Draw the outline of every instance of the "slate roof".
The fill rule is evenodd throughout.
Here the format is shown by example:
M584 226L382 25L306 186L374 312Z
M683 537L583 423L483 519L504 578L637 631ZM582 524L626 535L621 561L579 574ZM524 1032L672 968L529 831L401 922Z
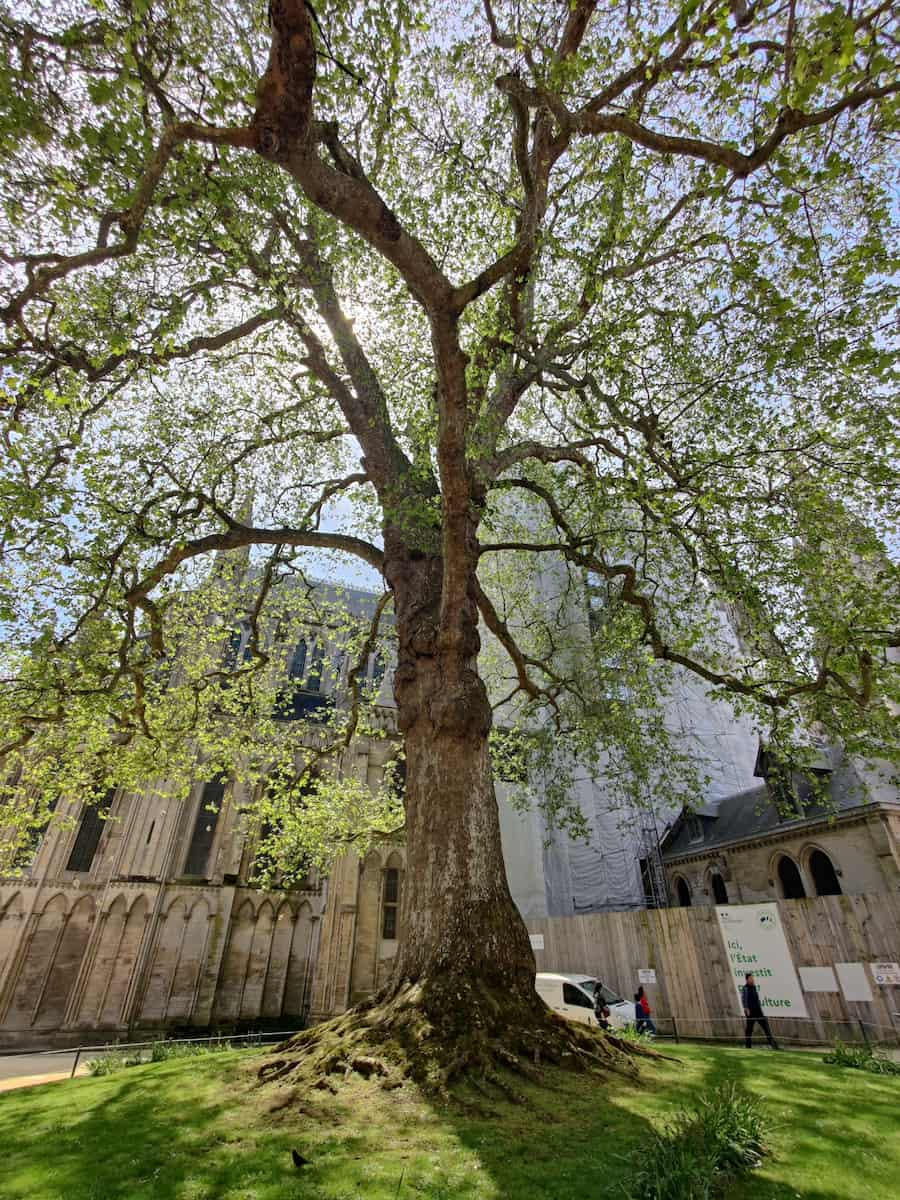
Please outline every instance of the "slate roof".
M662 840L661 853L664 860L687 855L703 854L723 844L779 833L787 834L830 817L837 817L866 804L868 799L865 787L852 766L844 765L831 774L827 789L828 797L809 801L811 793L808 783L800 792L806 794L806 802L796 816L780 812L769 786L764 781L755 787L704 806L692 813L682 812ZM695 837L697 827L692 818L698 821L703 831L702 841Z

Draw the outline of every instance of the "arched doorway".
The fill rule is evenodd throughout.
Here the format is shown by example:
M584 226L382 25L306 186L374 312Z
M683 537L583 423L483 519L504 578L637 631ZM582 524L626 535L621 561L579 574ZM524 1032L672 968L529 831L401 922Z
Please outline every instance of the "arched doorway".
M680 907L690 907L692 902L691 893L689 886L684 878L680 876L676 878L676 896Z
M711 884L714 900L717 905L729 904L729 900L726 886L723 877L717 871L711 874Z
M841 895L842 891L836 871L829 857L822 850L814 849L808 859L809 870L818 896Z
M783 899L800 899L806 897L806 891L797 865L788 855L784 855L779 859L777 870Z

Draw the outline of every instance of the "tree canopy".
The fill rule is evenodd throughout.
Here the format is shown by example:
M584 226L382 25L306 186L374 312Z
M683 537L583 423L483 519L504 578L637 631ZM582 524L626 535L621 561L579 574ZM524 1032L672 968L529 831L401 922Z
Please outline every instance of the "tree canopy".
M365 727L375 698L357 667L418 602L409 564L434 560L440 603L429 616L454 703L465 709L476 647L465 622L472 607L492 639L480 660L508 724L528 729L547 755L565 742L638 780L669 759L653 700L671 670L686 670L742 709L776 742L811 728L862 756L896 759L900 609L897 563L896 253L897 15L890 3L819 0L654 0L444 4L228 0L25 0L0 7L0 188L2 472L0 476L0 758L48 800L55 789L191 777L242 763L249 776L296 752L299 733L273 717L287 653L321 619L344 629L353 702L334 717L338 742ZM310 582L341 557L360 564L387 598L362 626L339 604L324 615ZM322 793L317 843L387 819L392 799ZM226 654L238 619L247 629L239 662ZM572 619L593 596L590 631ZM16 820L41 823L41 805Z

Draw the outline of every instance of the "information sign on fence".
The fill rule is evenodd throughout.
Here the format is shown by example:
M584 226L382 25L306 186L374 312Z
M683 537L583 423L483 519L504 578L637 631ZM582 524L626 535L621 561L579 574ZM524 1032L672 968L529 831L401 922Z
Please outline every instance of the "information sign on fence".
M640 984L654 985L657 983L656 970L647 968L649 969L638 969L638 980Z
M716 913L725 948L739 1012L741 1008L740 991L748 971L754 974L763 1010L767 1016L807 1017L806 1004L800 987L776 903L766 903L757 905L717 906Z
M875 983L880 986L896 986L900 985L900 965L896 962L871 962L870 969Z

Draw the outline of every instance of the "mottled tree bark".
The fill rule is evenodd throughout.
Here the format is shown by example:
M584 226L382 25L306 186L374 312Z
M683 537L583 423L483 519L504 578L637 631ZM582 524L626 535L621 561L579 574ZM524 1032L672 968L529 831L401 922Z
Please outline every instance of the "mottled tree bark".
M476 606L470 594L462 614L463 645L442 646L440 617L443 564L440 557L388 551L385 569L394 592L398 639L398 661L394 684L399 723L407 756L406 826L407 864L401 907L401 939L392 986L423 980L435 984L443 976L533 997L534 959L523 920L511 899L506 877L488 745L491 710L484 684L477 672L478 635Z

